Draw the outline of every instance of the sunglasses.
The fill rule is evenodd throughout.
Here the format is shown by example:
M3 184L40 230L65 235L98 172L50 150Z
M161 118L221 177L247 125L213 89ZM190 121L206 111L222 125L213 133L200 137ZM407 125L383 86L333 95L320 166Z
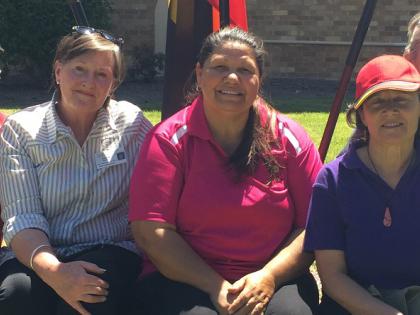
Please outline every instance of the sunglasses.
M73 32L83 35L87 35L96 33L101 35L104 38L108 40L121 47L124 43L124 39L121 37L115 37L109 33L105 31L100 29L96 29L92 27L84 26L73 26L72 29Z

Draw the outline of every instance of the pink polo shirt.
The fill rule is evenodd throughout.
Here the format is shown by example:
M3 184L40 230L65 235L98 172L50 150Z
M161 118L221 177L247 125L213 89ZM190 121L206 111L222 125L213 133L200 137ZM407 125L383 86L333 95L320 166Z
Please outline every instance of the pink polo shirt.
M206 262L226 279L232 281L236 280L263 267L282 246L292 230L305 227L308 206L313 183L322 164L317 150L302 127L283 115L278 115L277 124L280 148L272 151L285 168L281 171L280 178L269 185L268 172L262 164L258 166L254 175L246 178L240 182L234 181L234 171L228 167L228 157L214 139L208 127L204 113L202 101L199 97L189 106L178 112L152 129L142 146L139 160L133 174L130 191L130 221L143 220L169 223L176 226L177 231L185 240Z

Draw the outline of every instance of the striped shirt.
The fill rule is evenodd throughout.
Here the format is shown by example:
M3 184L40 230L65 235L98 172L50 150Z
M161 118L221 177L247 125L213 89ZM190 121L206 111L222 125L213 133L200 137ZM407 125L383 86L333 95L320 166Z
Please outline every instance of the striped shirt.
M3 127L0 142L0 199L2 210L4 241L9 245L11 240L18 232L28 228L41 230L47 235L58 256L67 256L99 244L114 244L138 253L128 225L128 195L129 181L142 143L146 134L152 126L137 106L125 101L117 102L112 100L109 105L101 109L83 146L79 145L70 129L59 119L53 101L31 107L9 116Z

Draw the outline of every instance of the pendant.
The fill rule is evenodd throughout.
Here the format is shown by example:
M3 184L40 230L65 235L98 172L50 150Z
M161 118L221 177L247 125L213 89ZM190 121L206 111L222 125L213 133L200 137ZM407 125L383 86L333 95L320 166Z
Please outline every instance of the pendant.
M390 227L392 224L392 219L391 215L390 208L387 206L385 210L383 221L383 225L386 227Z

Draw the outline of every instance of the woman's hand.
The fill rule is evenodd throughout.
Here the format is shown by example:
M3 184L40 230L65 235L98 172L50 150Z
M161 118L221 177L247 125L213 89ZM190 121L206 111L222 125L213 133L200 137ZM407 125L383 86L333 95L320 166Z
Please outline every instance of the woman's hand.
M228 281L224 280L219 287L217 287L213 290L210 293L210 297L219 314L222 315L228 315L229 313L228 309L230 305L230 303L233 299L234 295L233 295L228 292L232 289L232 285Z
M98 277L92 274L103 274L105 270L92 263L80 261L65 263L60 262L54 252L45 233L39 230L33 229L24 229L15 235L11 243L12 248L20 262L33 269L44 282L55 290L58 295L82 315L89 315L89 312L84 308L80 302L93 303L99 303L105 301L107 295L108 284Z
M75 262L62 263L60 262L47 270L36 270L39 275L49 286L53 288L58 295L81 314L86 315L91 314L84 308L80 302L93 303L100 303L105 301L108 294L108 284L98 277L91 274L101 274L105 272L105 270L92 263L81 261L73 261Z
M243 277L234 283L229 291L229 294L237 295L228 308L229 314L241 315L246 314L258 315L263 313L275 290L275 279L273 275L262 268L261 270L251 273Z

